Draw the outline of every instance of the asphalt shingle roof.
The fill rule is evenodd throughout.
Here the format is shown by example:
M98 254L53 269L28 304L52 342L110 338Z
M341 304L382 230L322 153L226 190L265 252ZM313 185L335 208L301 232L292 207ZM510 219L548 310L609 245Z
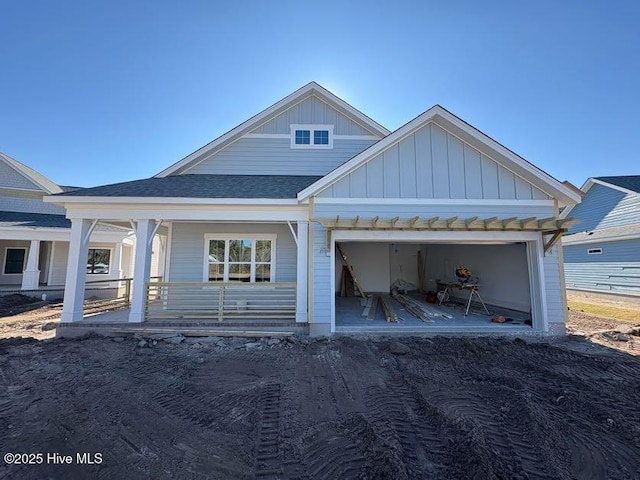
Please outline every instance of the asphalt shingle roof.
M594 177L598 180L623 188L633 191L640 194L640 175L630 175L628 176L612 176Z
M321 178L320 176L264 175L224 175L186 174L159 178L153 178L88 188L83 188L66 192L58 195L71 196L127 197L168 197L191 198L239 198L256 199L260 198L281 199L296 198L298 192L304 189Z
M57 228L71 228L71 222L63 215L15 212L0 211L0 227L34 227Z

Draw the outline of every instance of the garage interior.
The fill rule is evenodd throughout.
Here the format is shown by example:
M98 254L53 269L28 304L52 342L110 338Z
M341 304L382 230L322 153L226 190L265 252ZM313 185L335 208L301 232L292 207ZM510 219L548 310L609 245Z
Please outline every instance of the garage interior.
M487 327L507 329L532 327L532 303L526 242L456 243L418 243L363 241L336 242L335 263L336 331L379 330L387 331L412 329L423 330ZM461 265L472 273L465 287L461 288L463 281L455 273ZM371 299L368 303L360 296L360 290ZM472 300L467 314L467 306L470 296Z

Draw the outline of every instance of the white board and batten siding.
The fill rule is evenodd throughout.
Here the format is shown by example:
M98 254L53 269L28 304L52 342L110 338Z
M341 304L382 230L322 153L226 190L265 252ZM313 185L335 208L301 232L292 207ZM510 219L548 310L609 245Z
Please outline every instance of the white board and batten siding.
M325 175L374 143L379 138L360 124L335 109L313 95L297 104L258 127L239 139L183 172L187 174L251 175ZM309 125L333 125L333 148L291 148L291 126L296 124Z
M276 254L275 277L274 282L296 282L296 270L297 248L289 227L285 224L252 224L230 223L185 223L173 222L170 251L171 251L168 282L202 282L204 269L205 234L241 234L251 235L258 234L276 234Z
M318 197L349 198L412 198L534 200L546 200L550 198L547 194L440 127L434 123L429 123L373 158L320 193Z

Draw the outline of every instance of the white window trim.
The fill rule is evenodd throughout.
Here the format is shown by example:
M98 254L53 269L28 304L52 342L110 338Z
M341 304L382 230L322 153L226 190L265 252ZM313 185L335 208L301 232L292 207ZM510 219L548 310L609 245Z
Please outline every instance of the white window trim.
M255 283L255 273L256 269L255 252L255 241L260 240L271 240L271 276L270 281L265 283L271 283L275 282L276 274L276 246L277 234L269 234L223 233L219 234L213 233L208 233L204 235L203 282L209 283L209 245L211 240L223 240L227 242L230 240L241 240L248 239L254 242L251 253L250 283ZM229 249L227 243L225 248L224 269L224 277L223 282L229 282Z
M7 276L22 275L24 271L28 257L28 253L29 247L11 246L6 246L5 248L3 265L1 273L2 275ZM25 254L23 260L23 264L21 273L5 273L7 263L8 255L8 249L17 250L24 250Z
M598 255L603 253L603 249L601 248L588 248L587 250L587 254L590 255Z
M290 124L291 134L291 148L296 149L333 149L334 135L334 125L308 124ZM325 130L329 132L328 145L318 145L313 143L314 139L314 131L318 130ZM310 144L305 144L303 145L295 143L295 130L310 130Z
M87 251L87 255L90 250L108 250L109 252L109 258L108 273L92 273L86 272L87 277L88 276L95 276L93 275L102 276L108 276L112 274L112 270L113 256L114 253L113 248L107 247L99 247L89 246Z

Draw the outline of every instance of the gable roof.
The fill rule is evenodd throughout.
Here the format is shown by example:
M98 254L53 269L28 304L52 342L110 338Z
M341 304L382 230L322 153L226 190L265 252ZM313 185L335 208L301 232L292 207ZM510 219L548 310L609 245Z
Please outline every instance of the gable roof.
M133 197L200 198L269 199L295 199L298 192L318 180L320 176L258 175L223 175L201 174L186 174L159 178L155 177L146 179L88 188L72 190L55 196L56 197Z
M373 158L430 122L435 123L486 155L500 165L526 180L544 192L557 199L563 204L569 205L581 202L581 195L571 188L563 184L542 170L448 111L438 104L431 108L337 168L306 189L299 193L298 199L302 201L318 193L347 175Z
M377 136L384 137L391 132L314 81L306 85L214 140L181 160L155 175L155 177L164 177L182 172L195 164L199 163L237 140L247 133L311 96L315 96L348 117L352 119Z
M62 189L56 184L35 170L0 152L0 160L20 174L38 186L47 193L54 194L62 192Z
M609 184L609 185L619 187L628 191L635 193L640 193L640 175L630 175L628 176L610 176L594 177L595 180Z
M634 195L640 193L640 176L636 175L631 175L629 176L612 176L590 177L587 179L580 189L584 192L583 196L587 194L590 189L596 184L602 185L609 188L620 191L626 194L630 194ZM560 217L565 218L569 215L575 206L576 205L571 205L562 211Z

